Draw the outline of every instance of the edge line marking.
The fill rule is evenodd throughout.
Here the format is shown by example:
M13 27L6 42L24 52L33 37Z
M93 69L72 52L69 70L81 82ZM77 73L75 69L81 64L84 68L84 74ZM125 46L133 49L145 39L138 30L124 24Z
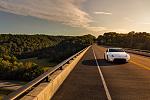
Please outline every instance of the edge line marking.
M104 88L106 95L108 100L112 100L112 98L111 97L107 86L103 75L97 60L97 58L94 51L93 46L92 48L93 52L96 63L100 76L101 77Z

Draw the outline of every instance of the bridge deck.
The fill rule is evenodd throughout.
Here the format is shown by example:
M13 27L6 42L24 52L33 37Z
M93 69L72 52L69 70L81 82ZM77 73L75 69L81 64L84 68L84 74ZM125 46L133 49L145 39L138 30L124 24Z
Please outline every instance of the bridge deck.
M94 62L90 62L90 59L94 59L93 52L91 48L90 48L79 63L77 65L75 68L68 77L62 85L58 91L54 96L52 100L105 100L106 98L105 93L100 76L98 71L97 66L92 65L92 63L96 63ZM91 65L88 66L86 65L90 63L91 63Z
M150 69L150 58L136 55L132 54L131 55L132 58L130 62L125 64L117 64L107 63L107 62L103 60L103 54L105 50L105 48L94 45L93 48L95 52L97 59L103 74L110 94L112 98L112 100L150 100L150 72L149 67ZM91 47L82 59L68 77L53 97L52 100L107 100L107 99L100 75L96 64L95 61L92 49Z

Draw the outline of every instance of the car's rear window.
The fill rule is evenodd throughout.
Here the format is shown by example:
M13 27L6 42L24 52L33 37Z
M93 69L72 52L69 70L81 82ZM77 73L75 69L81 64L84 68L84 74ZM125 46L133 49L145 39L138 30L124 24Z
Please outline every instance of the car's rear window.
M122 49L109 49L109 52L124 52L124 50Z

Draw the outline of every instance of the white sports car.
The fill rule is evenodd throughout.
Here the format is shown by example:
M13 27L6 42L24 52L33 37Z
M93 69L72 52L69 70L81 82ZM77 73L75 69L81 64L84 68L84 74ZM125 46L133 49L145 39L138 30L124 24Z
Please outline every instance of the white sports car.
M117 61L121 61L128 62L130 59L130 55L125 52L122 48L108 48L104 54L104 59L111 62Z

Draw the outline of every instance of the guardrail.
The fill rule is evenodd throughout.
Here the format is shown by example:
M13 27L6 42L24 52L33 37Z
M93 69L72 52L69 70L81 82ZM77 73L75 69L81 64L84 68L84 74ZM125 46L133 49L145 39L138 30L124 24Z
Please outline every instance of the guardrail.
M132 53L144 56L150 57L150 51L146 50L134 49L128 48L124 48L126 52Z
M62 68L65 64L69 63L69 61L73 59L81 53L88 48L88 47L84 49L72 56L62 62L54 67L54 68L47 71L41 75L25 85L14 92L10 93L7 97L4 98L4 100L14 100L18 98L27 92L27 91L31 89L38 84L44 80L49 81L49 76L51 75L58 70L62 70Z
M144 56L150 57L150 51L148 50L144 50L136 49L126 48L122 48L125 49L126 52L132 53ZM115 47L113 46L106 46L102 45L102 46L107 48L110 47ZM119 47L118 46L118 48L119 48Z
M135 49L128 48L124 48L124 49L129 50L138 51L143 52L150 53L150 51L148 50Z

